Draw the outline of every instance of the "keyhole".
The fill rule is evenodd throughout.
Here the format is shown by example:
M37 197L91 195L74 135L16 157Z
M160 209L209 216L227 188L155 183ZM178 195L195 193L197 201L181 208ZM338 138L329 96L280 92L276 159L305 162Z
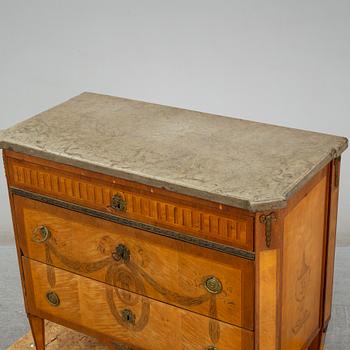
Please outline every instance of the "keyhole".
M112 198L112 202L111 204L112 208L113 208L118 211L125 211L126 209L126 203L124 199L118 194L114 194Z
M132 310L126 309L122 311L122 319L126 322L132 324L136 323L135 322L135 315L130 311Z

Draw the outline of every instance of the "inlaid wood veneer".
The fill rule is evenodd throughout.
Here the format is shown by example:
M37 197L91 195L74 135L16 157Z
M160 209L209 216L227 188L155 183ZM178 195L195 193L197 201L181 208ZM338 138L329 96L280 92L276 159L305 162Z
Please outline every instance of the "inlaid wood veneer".
M226 322L250 329L254 329L253 314L254 282L253 284L254 263L248 260L206 249L118 224L95 218L15 195L14 204L19 229L22 234L19 239L22 252L26 257L110 284L171 304ZM220 282L220 291L215 295L206 289L206 281L211 277ZM127 250L127 256L115 256L118 246ZM42 237L41 228L47 230L48 236ZM112 273L114 278L108 278Z
M55 282L53 286L46 276L46 265L41 263L23 258L27 291L30 297L29 312L53 321L63 322L76 329L86 328L92 331L97 336L111 339L110 344L115 346L115 350L124 349L123 346L133 349L144 349L163 350L169 348L181 350L186 349L202 350L214 344L218 349L227 350L253 350L253 332L224 323L193 313L135 294L119 289L114 289L108 285L55 268L53 270L55 277ZM52 305L47 299L47 292L55 293L59 300L57 305ZM129 314L129 318L122 316Z
M248 250L253 250L253 235L252 230L253 218L242 211L211 203L205 202L194 203L191 199L183 196L174 196L169 192L146 186L141 186L124 180L113 178L67 166L61 166L57 172L57 166L50 162L9 152L9 184L14 187L21 188L97 209L121 216L125 216L136 220L177 230L210 240ZM125 211L119 211L112 208L112 196L118 194L126 203Z

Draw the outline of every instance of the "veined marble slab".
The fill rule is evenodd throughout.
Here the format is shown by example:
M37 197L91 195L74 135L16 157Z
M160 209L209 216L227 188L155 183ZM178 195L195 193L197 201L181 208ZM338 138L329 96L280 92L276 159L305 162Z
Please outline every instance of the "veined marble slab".
M330 135L254 122L240 119L225 117L93 93L84 93L49 110L16 125L0 133L0 147L118 177L221 203L255 211L284 208L289 197L333 158L338 156L347 148L348 142L346 138Z

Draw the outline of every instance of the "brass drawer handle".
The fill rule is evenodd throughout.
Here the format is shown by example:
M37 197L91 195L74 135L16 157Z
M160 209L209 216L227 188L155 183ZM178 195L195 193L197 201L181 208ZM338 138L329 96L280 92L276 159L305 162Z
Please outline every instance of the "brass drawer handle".
M121 260L125 263L129 262L130 258L130 251L125 245L121 244L119 244L112 253L112 257L117 261L121 261Z
M135 324L135 319L136 319L135 315L132 311L128 309L124 309L121 314L122 318L123 321L130 324Z
M222 290L222 284L220 280L214 276L209 276L205 281L204 286L209 293L215 294L219 294Z
M121 195L117 193L112 196L111 203L111 208L112 208L118 211L126 211L127 204L125 200L123 199Z
M55 292L51 291L50 291L46 293L46 298L49 304L55 307L58 307L60 304L60 300L58 296Z
M44 225L41 225L34 228L32 236L32 241L36 242L37 243L42 243L46 241L50 238L51 234L50 230Z
M205 349L206 350L219 350L214 346L210 346Z

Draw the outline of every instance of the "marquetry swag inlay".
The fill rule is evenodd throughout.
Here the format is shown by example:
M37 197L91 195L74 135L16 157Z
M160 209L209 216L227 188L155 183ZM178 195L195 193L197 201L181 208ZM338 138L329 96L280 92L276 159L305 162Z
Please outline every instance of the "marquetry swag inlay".
M219 333L219 324L216 320L217 317L216 294L222 292L222 286L220 281L220 291L214 292L207 285L209 278L203 280L203 290L202 295L194 296L181 295L161 285L150 275L139 266L132 261L123 259L117 260L113 257L108 257L98 261L85 262L76 260L62 254L55 246L50 238L40 242L36 239L37 231L33 234L33 241L39 244L44 244L45 246L47 279L50 286L50 291L47 296L48 302L53 306L59 306L59 296L52 292L55 288L56 282L55 269L53 266L52 255L56 256L67 269L78 273L85 272L90 273L107 267L105 278L106 286L106 298L111 312L118 323L124 327L131 328L135 331L139 331L143 329L148 321L150 310L148 298L140 298L142 305L142 311L139 319L132 322L123 318L123 312L117 309L114 300L114 294L121 298L118 287L111 288L108 286L117 286L119 280L123 281L127 284L132 284L137 286L137 294L145 295L145 282L153 288L166 297L167 302L173 302L184 307L191 305L198 305L209 301L208 313L211 318L209 321L211 326L209 327L210 331L217 328ZM131 301L130 306L134 306ZM215 279L212 275L210 278ZM125 301L125 297L122 301Z

